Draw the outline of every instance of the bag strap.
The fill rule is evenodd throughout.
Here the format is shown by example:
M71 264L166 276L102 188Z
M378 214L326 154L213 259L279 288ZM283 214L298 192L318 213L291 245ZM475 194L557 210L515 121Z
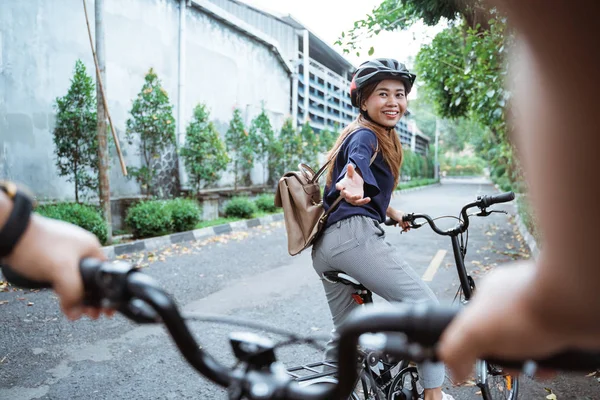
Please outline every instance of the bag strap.
M332 161L336 158L343 145L348 138L353 134L359 130L363 128L362 127L358 127L358 128L351 132L338 147L335 151L334 153L324 165L313 175L313 180L312 178L311 182L317 182L320 177L329 166ZM378 140L376 150L374 156L375 157L378 151L379 147ZM372 158L371 163L373 162L374 158Z
M324 214L321 218L322 220L326 219L329 215L334 209L341 201L343 199L341 195L334 201L334 202L328 210ZM370 161L369 166L371 166L375 159L378 153L379 148L378 141L377 144L375 152L371 158Z

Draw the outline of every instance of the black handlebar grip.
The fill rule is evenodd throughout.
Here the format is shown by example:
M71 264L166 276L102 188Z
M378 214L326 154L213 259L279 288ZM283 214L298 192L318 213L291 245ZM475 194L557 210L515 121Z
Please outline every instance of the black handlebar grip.
M391 226L396 224L399 222L394 219L388 217L384 223L387 226ZM404 214L402 219L404 223L405 222L409 222L413 220L412 214Z
M508 192L502 193L497 195L485 196L481 199L483 208L484 207L488 207L494 204L509 202L513 200L514 200L515 196L514 192L510 191L512 192Z
M13 285L23 288L34 289L51 288L52 286L49 282L39 281L34 280L27 278L22 275L18 273L13 269L7 265L2 265L2 272L6 280Z
M52 288L51 282L38 281L27 278L15 271L9 265L1 265L2 272L7 281L16 286L23 288L35 289L48 288ZM80 270L85 290L89 291L91 286L93 286L93 281L95 278L96 271L101 267L102 261L96 259L88 258L81 261L80 266Z

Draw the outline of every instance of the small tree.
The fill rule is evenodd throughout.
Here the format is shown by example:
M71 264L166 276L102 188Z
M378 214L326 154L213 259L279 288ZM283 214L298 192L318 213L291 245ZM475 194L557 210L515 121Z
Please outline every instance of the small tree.
M138 135L140 140L139 154L142 159L142 166L138 168L129 168L131 177L135 178L140 185L143 193L147 194L151 193L152 184L157 175L155 168L155 160L160 158L161 153L169 147L175 144L175 127L172 109L166 90L162 86L155 72L151 68L145 77L145 83L136 98L130 112L131 118L127 120L126 136L129 144L133 144L134 135Z
M263 106L261 113L257 117L252 120L250 128L250 139L255 153L258 157L257 158L263 163L263 181L267 182L267 173L269 169L270 159L273 154L272 153L276 150L273 145L274 139L274 132L269 118Z
M307 164L313 168L316 168L318 161L319 148L320 146L318 137L312 129L308 121L302 126L300 134L302 141L302 161Z
M296 169L302 153L302 139L297 130L293 129L293 124L291 119L287 119L281 129L279 137L279 142L281 143L282 157L282 163L285 171Z
M323 152L328 152L334 144L336 140L337 136L335 136L332 132L327 129L325 129L320 132L319 137L320 151Z
M85 66L81 60L76 60L74 73L68 93L63 98L57 98L54 106L57 111L56 124L53 133L53 141L55 145L56 164L58 168L60 176L68 176L67 181L74 183L75 197L76 202L79 203L81 193L87 190L97 191L98 187L97 173L98 169L98 146L96 132L96 107L95 88L92 78L87 74Z
M248 184L248 178L250 171L254 164L254 150L249 135L244 126L240 108L235 108L232 120L230 122L229 128L226 134L226 142L228 151L233 152L234 172L234 190L237 190L238 184L244 175Z
M181 155L184 159L185 165L190 176L192 184L197 194L201 188L214 183L220 179L222 171L226 169L229 159L223 142L220 138L219 133L213 123L209 121L209 113L204 104L198 104L194 110L194 118L187 127L186 134L186 144L181 150Z

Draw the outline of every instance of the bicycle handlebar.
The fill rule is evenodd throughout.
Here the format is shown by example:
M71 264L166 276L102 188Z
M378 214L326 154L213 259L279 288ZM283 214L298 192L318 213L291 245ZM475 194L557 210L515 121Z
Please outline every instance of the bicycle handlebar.
M492 205L512 201L515 197L514 192L507 192L499 194L479 196L475 202L469 203L462 208L461 213L462 219L456 227L444 231L438 227L430 216L426 214L405 214L402 219L404 223L409 221L411 228L420 228L424 223L418 224L414 221L421 218L426 220L430 226L437 234L445 236L450 236L465 232L469 226L469 217L467 213L467 210L474 207L479 207L482 211L477 215L486 216L491 213L486 211L486 208ZM391 218L387 218L384 224L389 226L391 225L395 225L399 222Z
M125 262L110 263L92 259L84 259L80 265L86 295L86 304L114 308L136 322L146 323L163 321L178 348L189 364L212 381L224 387L234 386L250 399L315 400L349 398L357 377L356 361L359 338L362 334L383 332L376 341L371 340L370 345L380 346L379 350L404 358L409 358L415 361L436 360L434 349L441 334L457 313L458 309L436 306L392 306L376 309L361 309L354 312L340 329L338 385L332 387L328 385L312 385L301 387L286 374L285 368L276 362L267 367L256 369L238 369L232 370L221 364L201 348L191 334L172 297L161 288L155 280ZM600 354L580 352L567 352L539 362L539 366L545 368L587 371L600 367ZM501 365L518 366L523 363L488 360ZM5 276L17 277L13 270L4 266ZM40 284L22 278L19 283ZM403 333L403 337L386 334L394 332Z

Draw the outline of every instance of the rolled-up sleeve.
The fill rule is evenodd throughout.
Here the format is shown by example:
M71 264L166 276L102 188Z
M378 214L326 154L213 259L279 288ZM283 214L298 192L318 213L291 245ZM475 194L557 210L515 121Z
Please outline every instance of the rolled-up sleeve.
M359 170L364 182L364 197L373 197L380 193L380 189L370 168L370 161L377 148L377 140L374 133L365 129L351 135L345 152L347 155L345 165L335 182L339 182L345 176L349 162L351 163Z

